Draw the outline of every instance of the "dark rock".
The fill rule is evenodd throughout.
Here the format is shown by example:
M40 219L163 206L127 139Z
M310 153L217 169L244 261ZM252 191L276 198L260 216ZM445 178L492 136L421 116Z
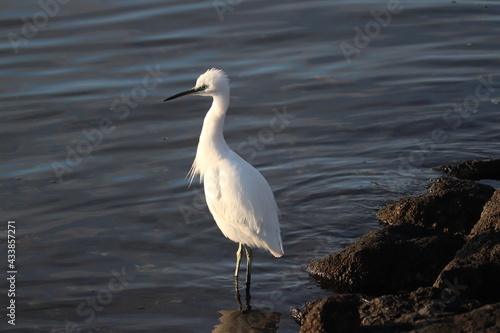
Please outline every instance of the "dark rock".
M410 332L414 333L433 333L456 332L467 333L488 332L495 333L500 332L500 303L495 303L486 305L466 313L458 314L451 316L447 316L441 319L439 322L431 324L416 330Z
M359 310L363 332L397 332L406 331L426 326L445 316L448 316L469 311L480 306L479 302L472 300L468 300L462 297L454 297L453 290L446 288L442 289L440 288L427 287L420 288L410 293L395 295L386 295L375 298L360 306Z
M373 332L382 333L410 331L417 332L421 329L440 323L446 323L458 319L457 315L469 312L482 306L480 302L466 298L462 295L456 296L452 288L444 288L424 287L408 293L395 295L390 294L363 301L361 297L355 294L337 295L307 303L303 311L295 310L301 317L301 333L318 332ZM487 311L489 318L495 313L500 313L496 307ZM441 332L454 332L454 330L444 330Z
M305 303L302 310L301 310L297 307L292 308L291 313L290 311L291 316L298 324L302 326L306 317L309 312L317 303L321 301L321 299L317 299L317 300L310 301Z
M377 297L355 294L337 295L307 303L304 310L292 309L292 315L301 326L301 332L366 332L389 333L402 331L420 333L464 332L500 332L500 189L495 191L492 187L470 181L447 178L437 178L425 195L400 199L380 210L376 215L390 226L367 234L357 242L341 251L311 262L307 267L310 274L318 278L323 286L341 292L369 294ZM446 166L438 169L459 177L473 179L500 179L500 159L486 161L469 161L456 166Z
M449 174L455 177L462 179L476 180L485 179L489 179L500 180L500 159L492 159L483 161L479 160L474 160L466 161L457 165L451 165L441 166L433 168L434 170Z
M341 251L311 262L306 268L314 276L319 278L323 287L332 288L339 292L356 292L377 295L415 289L421 286L430 286L443 268L454 256L456 251L464 244L463 238L456 235L446 234L432 234L429 230L409 224L403 224L395 226L390 226L369 233L360 240Z
M472 236L484 233L485 232L495 231L500 232L500 189L497 189L491 198L486 204L483 209L480 219L475 225L472 230L470 235Z
M337 295L328 297L312 302L307 303L305 309L301 311L295 309L295 314L301 318L301 333L332 333L336 332L340 333L344 332L348 333L357 332L360 327L360 318L358 308L360 302L358 296L346 294L348 295Z
M469 297L477 299L486 303L500 300L500 232L491 232L478 235L469 239L462 249L457 252L455 257L442 271L434 284L435 287L449 287L454 285L457 293L463 293Z
M377 216L385 223L392 224L410 223L419 226L435 230L455 233L468 234L475 223L479 220L483 207L495 191L491 186L480 184L466 180L459 180L448 178L436 178L427 193L419 196L402 198L393 203L388 205L377 212Z

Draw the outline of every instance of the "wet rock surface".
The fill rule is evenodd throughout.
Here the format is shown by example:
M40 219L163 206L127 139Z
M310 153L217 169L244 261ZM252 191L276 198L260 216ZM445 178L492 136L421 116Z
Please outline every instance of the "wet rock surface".
M457 252L453 260L445 266L433 286L440 287L445 287L455 281L459 281L460 285L465 286L462 293L468 297L476 299L486 303L500 300L500 232L491 232L475 236L468 240L464 247Z
M471 232L471 236L480 234L491 231L495 231L500 232L500 189L497 189L490 200L485 206L481 214L480 220L475 224Z
M316 260L307 265L307 270L326 288L330 288L341 294L306 303L303 309L295 308L291 314L301 326L302 332L500 332L500 189L496 190L489 186L470 181L447 178L437 178L425 195L401 199L381 209L376 215L387 225L381 229L369 233L353 244L341 251ZM500 179L500 159L485 161L468 161L455 166L440 167L463 178L480 179L486 175L491 179Z
M366 293L376 295L412 290L423 285L431 285L439 274L443 267L450 261L465 242L462 237L445 233L437 234L424 228L406 223L399 225L391 226L368 233L361 240L339 252L311 262L306 268L310 274L318 278L323 287L342 292Z
M500 180L500 159L492 159L488 160L474 160L466 161L462 163L454 165L450 165L440 166L432 169L448 174L461 179L477 180L486 179Z
M433 333L456 332L470 333L483 332L490 332L492 333L500 331L500 316L498 315L500 312L500 303L496 303L492 304L489 304L476 309L469 312L446 316L434 322L424 326L422 328L410 331L410 332L421 333Z
M454 285L450 288L437 288L429 287L421 288L409 293L398 295L391 294L378 297L368 301L359 308L360 314L362 319L360 328L367 332L396 332L416 330L432 324L436 322L445 321L447 317L453 316L458 313L463 313L468 312L481 306L479 302L461 297L457 297Z
M467 234L479 219L484 206L496 190L490 186L466 180L459 180L448 178L436 178L427 193L419 196L402 198L393 203L389 204L377 212L377 215L381 221L390 224L410 223L427 228L447 232Z
M347 294L345 295L337 295L307 303L303 311L296 311L292 314L301 326L301 332L314 332L318 333L339 332L344 332L349 333L354 332L360 328L360 317L358 309L360 303L359 296Z

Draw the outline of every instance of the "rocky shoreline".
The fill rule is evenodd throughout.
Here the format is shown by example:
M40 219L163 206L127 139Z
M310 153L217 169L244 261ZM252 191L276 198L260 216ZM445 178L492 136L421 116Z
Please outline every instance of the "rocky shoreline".
M500 158L484 161L467 161L458 165L442 166L434 169L460 179L443 177L434 179L426 194L399 199L378 211L377 215L384 226L380 229L367 234L355 243L341 251L313 261L305 267L323 287L332 289L339 294L306 303L302 309L294 308L291 315L301 326L301 333L354 332L500 332L500 190L474 181L484 179L500 180Z

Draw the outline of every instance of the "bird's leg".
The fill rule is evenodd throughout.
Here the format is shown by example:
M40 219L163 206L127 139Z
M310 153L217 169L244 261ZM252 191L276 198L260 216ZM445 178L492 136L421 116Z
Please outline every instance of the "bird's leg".
M250 288L250 283L248 282L246 283L245 294L246 294L245 301L246 305L245 312L247 312L251 310L251 306L250 303L251 299Z
M236 267L234 276L237 277L238 277L240 264L242 255L242 243L239 243L239 247L236 253Z
M249 246L245 245L244 245L246 253L247 259L247 264L246 283L248 287L250 284L251 276L251 272L253 257L252 251Z
M242 310L242 306L240 294L239 289L238 277L236 275L234 278L235 293L235 297L237 301L238 305L238 311L240 311Z

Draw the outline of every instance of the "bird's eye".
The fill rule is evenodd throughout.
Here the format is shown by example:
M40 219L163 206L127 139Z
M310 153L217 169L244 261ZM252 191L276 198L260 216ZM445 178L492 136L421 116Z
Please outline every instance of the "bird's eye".
M204 84L199 87L195 89L197 90L195 91L203 91L207 89L208 87L208 86Z

